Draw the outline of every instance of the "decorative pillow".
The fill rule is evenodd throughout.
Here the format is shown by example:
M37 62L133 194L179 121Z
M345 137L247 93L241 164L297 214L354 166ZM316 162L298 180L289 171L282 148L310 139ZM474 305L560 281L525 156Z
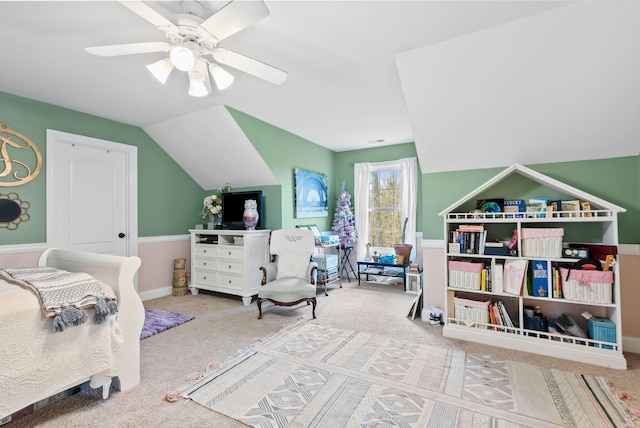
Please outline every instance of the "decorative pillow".
M281 251L278 255L278 266L276 279L293 277L307 280L308 268L309 266L310 256L307 252L291 251Z

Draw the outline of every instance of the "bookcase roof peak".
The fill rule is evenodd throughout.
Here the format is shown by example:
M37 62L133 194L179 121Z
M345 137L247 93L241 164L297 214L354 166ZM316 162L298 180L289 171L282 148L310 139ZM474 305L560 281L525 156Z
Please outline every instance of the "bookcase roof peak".
M599 207L619 213L626 212L625 208L619 206L548 176L520 164L514 163L445 209L438 215L443 216L453 211L466 202L476 197L486 190L492 187L514 173L521 175L545 186L584 201L588 201Z

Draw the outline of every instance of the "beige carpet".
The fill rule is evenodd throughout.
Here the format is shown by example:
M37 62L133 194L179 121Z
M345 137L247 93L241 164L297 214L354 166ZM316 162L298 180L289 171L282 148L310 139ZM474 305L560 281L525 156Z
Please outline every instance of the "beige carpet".
M254 302L251 306L243 306L239 298L210 294L201 294L197 296L169 296L146 302L144 306L196 316L194 320L141 341L142 365L142 383L126 393L114 392L107 401L100 400L100 393L75 395L2 427L95 427L99 426L120 427L244 427L244 424L191 401L171 403L164 400L164 394L187 382L188 375L202 372L210 363L225 361L239 350L253 345L256 338L267 338L301 317L310 320L311 308L304 305L296 308L265 307L263 320L257 320L257 309ZM406 316L414 296L403 292L402 287L373 283L363 283L359 288L353 278L351 283L344 281L342 289L330 288L328 297L318 292L317 320L312 323L388 336L421 344L441 347L538 365L549 368L607 377L618 391L626 391L640 398L640 355L627 353L628 370L624 371L610 369L444 338L441 327L434 327L418 319L412 320Z

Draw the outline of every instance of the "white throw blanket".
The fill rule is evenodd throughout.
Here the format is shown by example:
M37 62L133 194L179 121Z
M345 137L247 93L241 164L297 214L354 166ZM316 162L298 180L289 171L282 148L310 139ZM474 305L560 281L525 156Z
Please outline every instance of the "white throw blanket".
M33 292L39 299L43 313L45 317L53 317L53 331L64 331L68 326L84 324L87 320L86 308L95 307L94 323L102 323L111 315L117 313L117 306L114 296L107 293L102 283L86 273L72 272L50 267L27 267L23 268L8 268L0 269L0 277L11 283L19 285Z

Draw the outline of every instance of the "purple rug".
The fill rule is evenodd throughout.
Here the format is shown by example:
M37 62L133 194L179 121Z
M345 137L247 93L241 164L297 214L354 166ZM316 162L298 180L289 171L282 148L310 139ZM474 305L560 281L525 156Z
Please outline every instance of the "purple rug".
M145 308L145 320L141 334L141 340L194 319L194 316L186 315L155 309Z

